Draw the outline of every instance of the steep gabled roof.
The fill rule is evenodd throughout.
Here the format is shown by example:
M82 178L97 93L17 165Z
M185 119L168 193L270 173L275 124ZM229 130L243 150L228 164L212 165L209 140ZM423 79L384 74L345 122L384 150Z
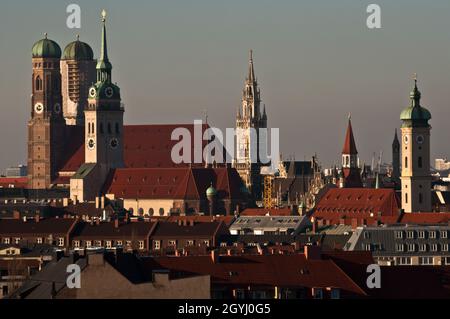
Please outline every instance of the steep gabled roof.
M349 118L348 125L345 139L344 146L342 152L342 154L358 154L354 138L351 122L351 121Z

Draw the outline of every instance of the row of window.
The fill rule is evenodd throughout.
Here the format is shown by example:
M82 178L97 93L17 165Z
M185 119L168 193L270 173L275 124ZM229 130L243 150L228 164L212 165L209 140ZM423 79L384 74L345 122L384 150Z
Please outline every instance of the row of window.
M400 239L401 239L405 238L405 232L406 234L406 238L408 239L413 239L417 238L422 239L428 238L433 239L437 239L438 233L440 237L445 239L448 238L448 231L445 230L441 231L433 231L435 230L430 231L422 230L417 231L411 230L407 230L409 231L396 231L395 234L395 238Z
M94 134L95 132L95 123L88 123L88 134ZM107 123L107 132L108 134L112 134L112 127L111 123ZM115 123L115 132L116 134L120 134L120 128L119 123ZM100 134L104 134L104 128L103 123L100 123Z
M119 240L115 241L109 240L104 241L100 240L86 240L82 242L78 240L74 240L71 245L75 248L105 248L109 249L115 247L121 247L132 248L132 241L125 241ZM138 243L139 249L143 250L145 247L145 242L143 241L139 241Z
M157 250L161 249L161 241L159 240L154 240L153 243L153 247L156 251ZM177 240L169 240L168 242L168 246L177 247ZM187 246L194 246L196 243L196 241L194 240L187 240L186 243ZM210 241L208 240L204 240L200 242L208 247L210 246Z
M21 243L22 238L18 237L11 238L7 237L4 237L2 240L3 244L15 244L17 245ZM59 247L63 247L65 243L65 239L63 237L59 237L58 239L57 237L57 244ZM44 238L40 237L37 237L36 240L36 244L43 244L44 242ZM52 243L53 242L49 243L52 244Z
M422 157L419 156L418 159L418 168L422 168L423 166L423 162ZM405 157L405 168L408 168L408 157Z
M396 251L399 252L404 252L405 250L409 252L414 252L418 250L420 252L428 252L426 251L437 252L439 251L444 252L448 252L448 244L396 244Z
M43 65L43 68L48 68L57 67L58 64L57 63L49 62L44 62L42 63L34 63L34 68L41 68Z
M419 265L434 265L434 257L427 256L425 257L419 257L418 262ZM399 257L397 258L396 259L396 264L399 265L412 265L412 258L410 257ZM441 262L442 265L450 265L450 257L442 257Z

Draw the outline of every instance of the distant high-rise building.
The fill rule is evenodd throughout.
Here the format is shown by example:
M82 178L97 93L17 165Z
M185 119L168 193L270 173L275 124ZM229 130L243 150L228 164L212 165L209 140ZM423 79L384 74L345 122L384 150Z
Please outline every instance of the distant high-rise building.
M237 135L236 152L236 158L233 164L236 169L243 180L246 186L258 200L261 196L261 187L262 181L260 172L262 165L260 161L259 154L265 154L267 145L266 140L268 136L260 134L259 128L267 128L267 116L265 106L263 112L261 112L260 105L261 101L260 92L254 70L252 50L250 50L248 75L246 79L243 94L241 108L238 110L236 120Z
M431 211L431 185L430 164L430 135L431 127L428 122L431 118L431 113L420 104L421 94L417 86L417 79L415 79L415 84L413 90L410 95L411 102L410 106L403 110L400 117L402 121L401 131L402 133L402 172L401 176L402 192L402 207L406 213L417 212L427 212Z

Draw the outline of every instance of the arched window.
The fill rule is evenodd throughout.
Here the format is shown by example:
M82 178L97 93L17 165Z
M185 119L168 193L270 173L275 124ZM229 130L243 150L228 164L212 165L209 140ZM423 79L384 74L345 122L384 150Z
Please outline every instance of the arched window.
M108 123L108 127L107 125L108 130L108 134L111 134L111 123Z
M88 126L88 134L91 134L91 124L89 121Z
M144 215L144 211L143 208L139 208L138 212L139 216L143 216Z
M421 205L423 201L423 197L422 193L419 193L419 202Z
M422 157L418 157L418 167L421 168L422 168L423 164L422 161Z
M120 132L119 127L119 123L115 123L115 128L116 134L119 134Z
M131 215L135 214L134 213L134 209L133 208L129 208L129 210L128 210Z
M408 168L408 157L405 157L405 168Z
M160 216L164 216L164 208L160 208L159 211Z
M153 208L149 208L148 213L149 216L153 216L154 214L154 209Z
M38 75L35 80L35 87L36 91L42 91L42 80L39 75Z

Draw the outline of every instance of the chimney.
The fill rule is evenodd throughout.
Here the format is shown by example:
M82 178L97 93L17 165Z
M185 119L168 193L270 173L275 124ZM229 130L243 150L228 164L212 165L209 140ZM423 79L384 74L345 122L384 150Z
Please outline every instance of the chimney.
M63 198L63 206L66 207L69 205L69 198Z
M305 245L304 248L304 254L306 259L309 260L320 260L321 258L321 247L319 246Z
M119 220L117 217L114 221L114 228L117 228L115 229L119 228Z
M103 209L105 208L105 196L101 196L100 201L100 208Z
M13 218L16 219L20 219L20 212L16 210L14 210L13 213Z
M38 223L39 223L40 219L40 215L38 214L36 214L35 217L35 222Z
M211 251L211 258L213 263L218 263L219 261L219 257L218 252L214 249L212 250Z
M352 218L351 222L352 230L355 230L358 226L358 222L357 218Z
M317 233L319 228L318 227L318 223L317 218L311 217L312 228L312 232L315 233Z
M95 198L95 208L98 209L100 208L100 199L97 195Z
M78 196L76 195L74 195L73 204L76 205L78 204Z
M97 226L100 225L100 219L98 218L96 218L95 222Z

